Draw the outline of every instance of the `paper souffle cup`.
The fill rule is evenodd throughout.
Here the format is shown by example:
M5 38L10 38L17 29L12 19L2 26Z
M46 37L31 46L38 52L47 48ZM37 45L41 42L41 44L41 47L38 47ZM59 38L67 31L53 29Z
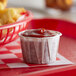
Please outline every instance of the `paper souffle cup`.
M19 33L21 44L22 52L24 61L27 63L42 64L46 64L51 63L57 60L56 59L56 58L58 50L59 41L60 37L62 34L59 32L58 31L48 30L49 31L55 34L55 36L49 37L44 37L40 38L36 37L26 37L22 35L25 31L32 31L37 29L33 29L31 30L26 30Z

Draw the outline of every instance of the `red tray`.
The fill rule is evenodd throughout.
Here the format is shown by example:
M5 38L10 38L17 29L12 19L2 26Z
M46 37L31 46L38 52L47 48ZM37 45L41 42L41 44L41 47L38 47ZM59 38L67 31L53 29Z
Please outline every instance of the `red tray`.
M61 54L68 59L75 63L76 63L76 50L75 52L76 48L76 31L75 33L76 28L76 24L69 22L61 20L51 19L36 19L32 20L28 25L28 28L26 29L32 29L43 28L55 30L62 32L63 36L61 38L59 48L59 53ZM59 66L55 66L49 67L45 66L47 67L36 67L28 68L14 69L6 69L0 70L0 76L6 76L4 75L11 76L18 76L16 75L21 76L37 76L35 75L42 76L51 76L49 75L56 76L65 76L63 75L69 76L67 75L71 76L76 75L76 66L75 64L73 65Z

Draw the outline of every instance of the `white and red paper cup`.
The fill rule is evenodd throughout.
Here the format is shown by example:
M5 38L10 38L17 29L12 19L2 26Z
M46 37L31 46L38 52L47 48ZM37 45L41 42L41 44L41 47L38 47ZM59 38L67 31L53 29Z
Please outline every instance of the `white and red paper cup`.
M40 38L34 37L26 37L22 35L25 31L31 31L36 29L31 29L33 30L26 30L22 32L19 33L20 38L21 42L21 46L22 50L23 58L26 63L42 64L46 64L56 61L56 57L58 50L59 41L60 37L62 34L61 33L57 31L49 30L47 30L51 32L55 35L51 37L52 36L48 37L44 37Z

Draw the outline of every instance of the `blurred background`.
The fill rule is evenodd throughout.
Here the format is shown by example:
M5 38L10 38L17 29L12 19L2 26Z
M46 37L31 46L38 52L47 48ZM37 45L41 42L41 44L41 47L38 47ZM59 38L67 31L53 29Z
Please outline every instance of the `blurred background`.
M70 21L76 23L76 0L8 0L8 6L6 7L24 7L24 8L29 10L33 12L34 16L35 19L40 18L49 18L60 19Z

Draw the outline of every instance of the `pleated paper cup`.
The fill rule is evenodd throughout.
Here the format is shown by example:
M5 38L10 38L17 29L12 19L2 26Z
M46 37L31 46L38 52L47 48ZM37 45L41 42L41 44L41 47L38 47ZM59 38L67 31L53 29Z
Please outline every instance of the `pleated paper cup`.
M56 61L56 57L58 50L59 41L60 37L62 34L60 32L51 30L48 30L48 31L53 33L55 35L51 37L52 36L48 37L44 37L40 38L36 37L26 37L22 35L25 31L19 33L20 38L21 42L21 46L22 50L23 58L26 63L42 64L48 64L53 62ZM32 30L25 30L28 31L34 31Z

